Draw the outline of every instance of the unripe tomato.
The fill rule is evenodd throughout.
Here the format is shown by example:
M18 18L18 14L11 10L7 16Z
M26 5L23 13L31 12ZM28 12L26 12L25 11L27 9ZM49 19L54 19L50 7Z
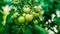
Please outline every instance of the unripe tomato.
M42 16L44 14L44 10L43 9L40 13Z
M26 15L26 13L24 13L21 15L25 17Z
M18 19L19 24L20 23L24 23L25 22L25 18L22 16L21 15Z
M17 15L14 14L13 16L12 14L12 18L17 18Z
M27 14L25 18L27 22L28 21L32 21L33 19L33 15L29 14Z
M27 6L29 5L25 5L23 8L23 10L25 13L29 13L30 11L30 7Z
M33 20L33 22L36 26L38 24L38 20Z
M41 10L41 6L35 6L33 7L36 12L40 12Z
M32 12L32 15L35 17L39 17L39 13Z
M17 12L13 14L12 17L13 18L17 18L18 14L19 16L18 12Z

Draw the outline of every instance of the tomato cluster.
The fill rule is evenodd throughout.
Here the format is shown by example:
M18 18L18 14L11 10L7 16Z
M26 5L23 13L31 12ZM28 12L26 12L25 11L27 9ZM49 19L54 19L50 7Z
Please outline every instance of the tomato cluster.
M37 19L41 19L38 17L41 16L44 14L44 10L43 12L41 6L37 6L31 7L34 9L31 9L29 5L24 5L22 9L23 13L18 17L18 21L19 23L32 22L33 24L37 24L40 20ZM17 14L15 13L11 16L13 16L13 18L17 18Z

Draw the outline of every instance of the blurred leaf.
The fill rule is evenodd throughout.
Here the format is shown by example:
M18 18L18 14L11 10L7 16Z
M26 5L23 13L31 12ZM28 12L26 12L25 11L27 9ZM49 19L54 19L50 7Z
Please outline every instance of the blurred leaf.
M37 25L34 25L34 34L48 34L48 32L41 27Z
M54 19L54 23L60 25L60 17L55 17Z
M4 3L9 5L10 4L14 3L11 1L13 0L3 0Z
M23 30L23 34L32 34L31 29L28 27L27 27Z

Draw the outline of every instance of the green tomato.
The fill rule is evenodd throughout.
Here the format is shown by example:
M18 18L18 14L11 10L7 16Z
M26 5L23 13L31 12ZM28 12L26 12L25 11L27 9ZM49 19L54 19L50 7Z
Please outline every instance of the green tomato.
M17 18L17 15L14 14L13 16L12 14L12 18Z
M12 17L13 18L17 18L18 14L19 16L18 12L17 12L13 14Z
M43 15L44 14L44 10L40 11L40 14Z
M39 13L32 12L32 15L35 17L39 17Z
M28 13L25 17L26 21L32 21L33 19L33 15L29 14Z
M25 18L22 16L21 15L18 19L19 24L20 23L24 23L25 22Z
M21 15L25 17L26 15L26 13L24 13Z
M38 20L33 20L33 22L36 26L38 24Z
M23 7L23 11L26 13L29 13L30 12L30 8L28 7Z
M33 7L35 11L36 12L40 12L41 10L41 6L35 6Z

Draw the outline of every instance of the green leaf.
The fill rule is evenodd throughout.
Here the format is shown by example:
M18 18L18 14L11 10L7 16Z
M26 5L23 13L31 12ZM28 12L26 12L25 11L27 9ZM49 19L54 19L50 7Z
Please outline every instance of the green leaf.
M34 25L34 31L37 31L33 33L37 34L48 34L48 32L41 27L37 25Z
M0 25L0 34L3 33L4 29L3 25L1 23Z
M32 34L31 29L28 27L26 27L23 32L23 34Z
M54 23L60 25L60 17L55 17L54 19Z
M6 4L10 4L13 3L12 0L4 0L2 1Z

